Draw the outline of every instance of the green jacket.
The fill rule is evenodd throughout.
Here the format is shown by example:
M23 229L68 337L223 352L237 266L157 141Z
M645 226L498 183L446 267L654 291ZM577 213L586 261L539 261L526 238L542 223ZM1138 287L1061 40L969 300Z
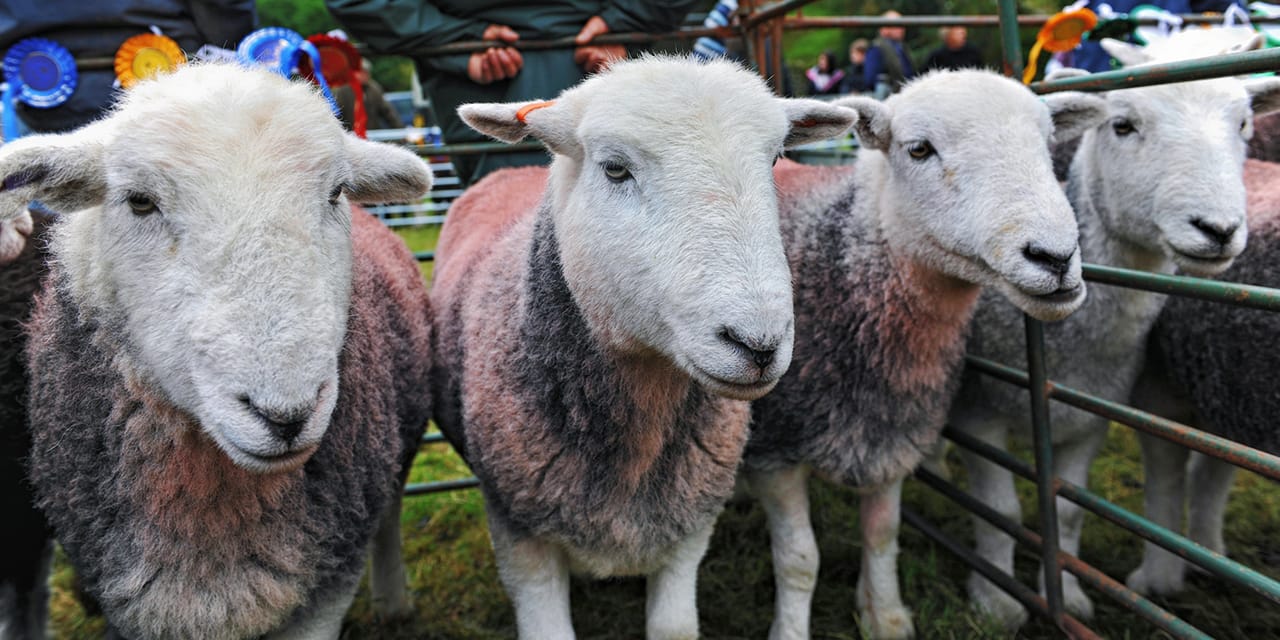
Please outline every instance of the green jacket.
M525 63L515 78L480 86L465 76L469 55L427 58L416 56L420 50L453 42L479 39L490 24L506 25L516 31L522 40L542 40L576 35L590 17L600 15L613 32L647 31L656 32L675 29L693 6L700 4L699 0L548 0L529 2L499 0L326 0L327 7L352 35L379 53L403 55L413 58L425 91L431 100L445 140L454 143L486 141L485 137L466 126L455 113L458 106L470 102L510 102L552 98L584 77L584 71L574 63L572 49L521 52ZM454 163L464 181L469 183L499 167L547 163L547 153L492 154L454 158Z

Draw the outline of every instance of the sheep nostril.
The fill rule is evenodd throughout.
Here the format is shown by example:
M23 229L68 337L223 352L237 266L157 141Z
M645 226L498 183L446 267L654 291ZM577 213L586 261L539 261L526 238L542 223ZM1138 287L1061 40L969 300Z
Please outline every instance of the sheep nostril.
M1211 240L1215 242L1219 245L1224 246L1230 243L1239 225L1234 224L1220 225L1211 223L1201 218L1195 218L1190 223Z
M1027 260L1048 271L1058 277L1065 275L1070 267L1071 260L1075 253L1074 249L1068 253L1056 252L1045 248L1035 243L1029 243L1023 250L1023 255Z
M251 399L242 396L241 401L247 405L251 412L263 420L272 434L279 439L290 444L304 428L315 409L315 405L296 405L289 407L264 407L254 403Z
M773 363L777 349L776 344L766 344L765 341L742 338L740 334L731 328L725 327L720 332L721 338L745 352L759 368L764 369Z

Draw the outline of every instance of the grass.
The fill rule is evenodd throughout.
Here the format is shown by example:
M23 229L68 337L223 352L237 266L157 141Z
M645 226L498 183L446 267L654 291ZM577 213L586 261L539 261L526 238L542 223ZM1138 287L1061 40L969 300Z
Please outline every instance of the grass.
M363 586L348 616L343 638L350 640L452 639L485 640L515 637L513 612L498 579L478 490L406 498L401 520L411 592L416 604L413 618L395 621L379 620L369 604L367 588ZM761 508L750 502L729 504L719 522L699 577L699 606L704 637L718 639L765 638L772 616L773 587L767 529ZM957 639L1058 638L1052 626L1035 619L1015 634L1000 629L969 611L963 585L967 567L905 524L901 536L900 572L905 603L913 609L919 639ZM813 518L823 563L813 606L812 632L815 639L842 640L859 638L854 603L860 551L856 492L814 480L810 486ZM1159 603L1214 637L1244 640L1280 639L1280 608L1251 592L1199 574L1192 576L1186 593ZM1225 533L1229 552L1235 559L1276 579L1280 572L1280 486L1247 472L1240 472L1230 500ZM573 617L581 639L628 639L644 636L644 583L638 579L591 581L575 579L572 586ZM1090 487L1104 497L1140 514L1142 473L1137 438L1127 429L1115 425L1091 473ZM1085 522L1082 557L1121 581L1139 563L1142 546L1136 537L1092 516ZM102 637L102 619L86 615L72 594L72 572L60 556L55 567L51 613L54 637L75 640ZM971 542L968 513L912 479L904 490L904 501L954 537ZM1097 612L1091 626L1106 638L1139 640L1169 637L1094 592ZM446 445L431 445L418 454L411 477L412 482L459 478L470 474L467 467ZM399 231L415 250L433 247L439 228L418 228ZM1034 586L1037 558L1032 550L1019 549L1017 577ZM1019 481L1025 524L1036 530L1033 484ZM963 471L954 450L948 463L961 486ZM424 276L430 278L430 264L423 265Z

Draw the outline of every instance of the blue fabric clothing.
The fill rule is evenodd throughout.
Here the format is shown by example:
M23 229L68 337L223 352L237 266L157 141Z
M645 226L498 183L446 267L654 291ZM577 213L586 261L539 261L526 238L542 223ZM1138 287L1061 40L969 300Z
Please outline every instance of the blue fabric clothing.
M863 74L864 85L870 89L875 89L877 82L877 77L881 74L886 74L892 76L886 63L880 46L873 46L868 49L864 63ZM903 72L903 81L912 79L915 74L913 65L901 41L887 40L881 40L889 44L896 52L900 61ZM890 76L890 85L898 85L894 78ZM896 91L899 86L891 86L892 90Z

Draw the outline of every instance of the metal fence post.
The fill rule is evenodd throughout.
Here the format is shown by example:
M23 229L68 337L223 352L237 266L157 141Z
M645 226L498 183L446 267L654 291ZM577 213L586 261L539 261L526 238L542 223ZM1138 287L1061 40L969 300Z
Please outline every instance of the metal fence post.
M1017 79L1021 79L1023 68L1016 0L999 0L999 7L1000 27L1002 38L1003 64L1003 75Z
M1030 388L1031 411L1037 479L1038 505L1042 539L1041 556L1044 574L1045 595L1051 617L1061 627L1063 620L1063 604L1058 542L1058 521L1056 507L1056 487L1054 481L1052 441L1049 423L1048 394L1043 327L1042 322L1024 314L1027 344L1027 358Z

